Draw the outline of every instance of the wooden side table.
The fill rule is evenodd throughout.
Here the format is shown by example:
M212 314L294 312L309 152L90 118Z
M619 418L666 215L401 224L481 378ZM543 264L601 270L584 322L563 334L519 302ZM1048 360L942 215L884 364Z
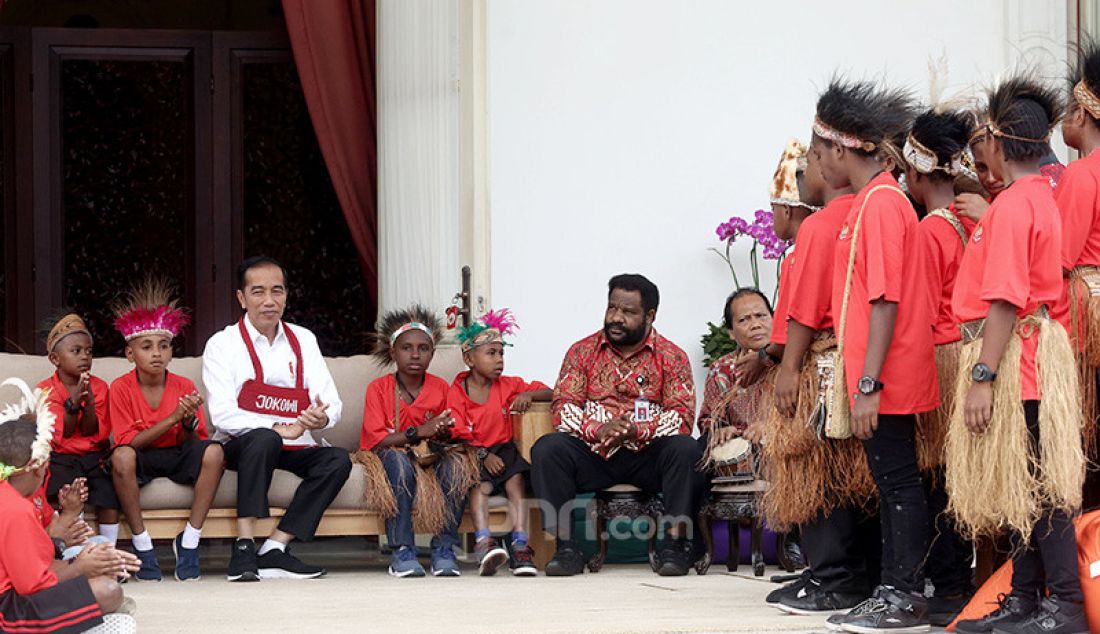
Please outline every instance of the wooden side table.
M714 478L707 500L699 511L699 523L704 537L706 552L695 564L697 574L705 575L712 563L714 546L711 524L714 519L729 521L728 541L729 553L726 563L728 571L733 572L738 569L740 554L740 526L745 523L749 523L753 572L755 576L763 576L765 569L764 557L761 550L762 536L762 524L758 512L758 496L767 489L767 482L753 479L751 474Z

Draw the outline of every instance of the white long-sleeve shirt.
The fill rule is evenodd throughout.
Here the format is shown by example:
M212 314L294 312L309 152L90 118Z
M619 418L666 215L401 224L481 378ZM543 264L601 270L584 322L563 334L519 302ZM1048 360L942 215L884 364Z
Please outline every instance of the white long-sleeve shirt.
M214 440L223 442L257 428L271 428L277 423L292 423L296 417L285 418L248 411L238 407L238 395L244 383L256 377L247 347L236 322L213 335L207 342L203 354L203 380L207 393L207 404L215 430ZM309 392L311 404L319 395L322 402L328 405L326 412L329 418L327 429L337 424L341 414L342 404L334 382L318 346L316 338L308 329L291 324L284 324L291 329L299 341L304 369L304 387ZM254 327L246 315L244 322L262 367L265 384L293 388L296 381L295 368L297 361L283 328L279 326L275 340L271 342ZM308 430L296 440L284 440L285 446L315 446L316 442Z

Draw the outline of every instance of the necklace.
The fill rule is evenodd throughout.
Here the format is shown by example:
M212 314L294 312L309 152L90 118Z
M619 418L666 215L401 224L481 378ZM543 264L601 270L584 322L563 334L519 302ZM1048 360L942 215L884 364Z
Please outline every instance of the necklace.
M415 395L406 385L405 385L401 378L399 373L395 372L395 379L398 386L408 397L407 403L411 404L415 401L423 387L423 383Z

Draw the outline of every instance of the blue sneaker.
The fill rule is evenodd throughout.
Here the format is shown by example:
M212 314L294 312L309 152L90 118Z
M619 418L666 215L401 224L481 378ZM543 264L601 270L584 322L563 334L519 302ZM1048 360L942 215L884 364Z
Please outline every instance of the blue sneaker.
M389 570L390 575L396 577L425 577L425 572L418 560L417 562L415 549L405 546L403 546L393 553Z
M436 547L432 549L431 572L433 576L440 577L456 577L460 576L460 571L452 547L449 546L445 547Z
M156 557L155 550L141 551L135 549L135 553L141 563L140 568L136 574L136 578L143 581L162 581L162 572Z
M198 548L189 549L182 546L182 537L183 533L179 533L173 541L173 551L176 558L176 562L174 575L177 580L181 581L198 580L200 577L200 568Z

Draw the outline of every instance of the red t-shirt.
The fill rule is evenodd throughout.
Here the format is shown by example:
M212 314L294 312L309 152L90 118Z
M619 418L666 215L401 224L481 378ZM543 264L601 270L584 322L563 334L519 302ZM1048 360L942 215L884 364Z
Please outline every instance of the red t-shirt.
M366 389L364 416L361 433L360 449L372 449L389 434L423 424L428 419L441 413L447 409L448 386L444 380L432 374L426 374L423 385L413 404L400 403L399 420L395 426L395 414L397 410L395 403L397 385L395 375L391 373L374 380Z
M998 195L972 234L959 269L952 301L953 310L960 323L986 318L992 301L1006 301L1017 308L1017 317L1033 314L1041 305L1052 306L1062 294L1061 247L1061 221L1048 181L1044 176L1034 175L1019 179ZM1023 400L1035 400L1040 398L1036 367L1037 335L1023 339L1021 362L1021 396Z
M773 325L770 342L779 345L785 345L787 341L787 324L792 273L791 273L796 257L796 250L793 246L780 265L780 273L778 294L773 316Z
M790 275L788 317L803 325L816 330L825 330L833 328L831 301L834 255L838 237L855 198L855 194L846 194L835 198L822 209L809 216L800 227L796 239L799 255L792 267Z
M109 388L105 381L91 375L90 384L98 424L97 433L91 436L83 436L80 430L80 423L83 417L83 412L77 415L77 424L72 436L64 437L64 401L69 398L69 393L62 382L57 372L38 383L37 387L50 390L48 399L50 411L56 416L53 439L51 443L53 453L63 454L82 455L99 451L104 451L108 448L111 429L108 404Z
M1066 168L1055 192L1055 199L1061 217L1062 233L1061 264L1067 272L1077 266L1087 265L1100 266L1100 149L1069 164Z
M847 385L853 393L864 368L869 334L869 321L872 301L883 300L897 304L897 315L893 334L879 380L885 385L880 398L880 413L898 415L926 412L938 407L939 397L927 295L924 287L917 214L891 174L883 172L871 180L856 196L836 244L833 268L832 313L838 321L841 314L852 237L861 206L867 201L859 229L844 336L844 353ZM879 190L868 198L869 191L882 184L898 191Z
M469 372L462 372L455 379L448 392L447 406L451 411L456 424L453 433L456 438L468 439L473 446L490 447L513 440L513 426L511 412L511 404L520 393L552 389L538 381L529 383L518 377L502 376L492 383L488 399L485 403L479 404L470 399L464 388L463 381L469 376Z
M58 584L57 576L50 568L54 558L55 549L53 543L43 529L34 505L6 481L0 481L0 596L12 589L21 596L30 595Z
M964 230L966 237L962 237L950 221L938 216L928 215L919 224L919 233L922 245L923 267L932 319L933 342L936 346L955 342L961 339L959 327L951 308L951 301L958 270L964 252L965 242L973 232L976 225L972 220L956 215ZM954 204L947 210L955 215Z
M49 477L47 473L47 476L38 490L32 495L30 499L43 528L48 528L52 522L54 513L54 509L49 504L47 498L47 486Z
M139 433L150 428L174 412L180 398L196 391L194 382L184 377L166 371L164 391L158 407L154 409L147 402L138 383L136 370L121 376L110 385L110 414L116 446L130 444ZM185 439L185 432L181 425L176 424L147 446L147 448L164 448L182 445ZM197 413L199 423L195 433L201 439L208 439L205 416L201 407Z

